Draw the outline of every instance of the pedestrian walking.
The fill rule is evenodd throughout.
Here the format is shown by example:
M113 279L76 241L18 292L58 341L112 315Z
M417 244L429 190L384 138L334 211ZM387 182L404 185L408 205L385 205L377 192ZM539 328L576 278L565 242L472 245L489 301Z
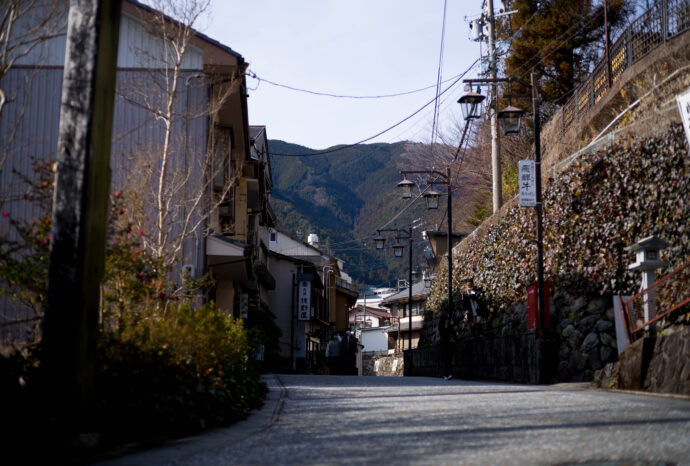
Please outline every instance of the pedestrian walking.
M341 344L336 334L333 334L326 348L327 375L337 375L340 371L340 348Z
M454 341L454 323L450 316L444 313L441 316L439 323L439 327L440 349L442 361L442 369L445 381L453 379L452 368L453 357L455 348Z
M356 368L356 353L357 349L356 344L356 340L352 332L348 329L343 337L341 344L341 350L340 352L343 363L343 374L350 375L354 375Z
M472 324L481 323L484 314L484 310L472 280L467 280L462 297L462 304L464 316L464 320Z

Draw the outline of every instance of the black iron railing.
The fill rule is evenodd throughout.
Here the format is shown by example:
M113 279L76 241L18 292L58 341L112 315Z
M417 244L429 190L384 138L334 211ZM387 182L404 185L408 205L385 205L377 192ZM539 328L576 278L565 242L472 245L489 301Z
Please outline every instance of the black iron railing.
M660 0L636 19L626 28L620 32L616 40L611 44L609 56L611 75L610 83L607 74L607 64L605 56L594 68L592 74L575 89L572 95L562 108L560 115L563 135L571 125L579 120L583 114L601 100L615 83L620 80L623 72L648 54L658 46L686 32L690 27L690 0Z

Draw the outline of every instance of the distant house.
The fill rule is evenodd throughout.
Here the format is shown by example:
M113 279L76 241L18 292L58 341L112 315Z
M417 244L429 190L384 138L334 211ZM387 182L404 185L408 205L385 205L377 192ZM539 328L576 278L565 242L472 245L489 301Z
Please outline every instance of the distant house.
M390 344L392 340L389 336L390 327L377 327L373 328L361 328L359 334L359 342L362 347L361 351L365 353L376 352L387 352L393 349Z
M416 348L418 344L424 319L425 303L429 293L429 288L426 288L424 281L421 281L412 285L412 308L410 311L409 300L409 288L402 289L397 293L383 300L380 305L390 309L393 321L393 326L389 330L389 334L396 342L395 347L397 352L408 348L408 344L410 333L410 328L409 317L411 311L412 317L412 348Z
M142 227L151 235L163 234L172 239L181 237L175 269L199 278L208 272L215 282L210 297L229 314L245 318L253 312L268 312L267 295L276 285L268 269L268 236L260 233L275 226L275 217L268 202L272 183L265 126L249 126L245 74L247 65L242 56L230 48L196 31L192 31L181 65L171 122L170 190L163 198L170 207L162 231L151 214L151 199L144 195L129 207L141 210ZM117 85L113 123L113 142L111 154L111 192L152 189L151 182L160 171L160 160L155 157L164 145L159 107L165 96L169 67L163 51L171 49L160 34L161 24L174 25L174 21L136 0L124 0L122 6L117 63ZM13 219L29 219L38 215L37 205L25 197L27 187L21 179L34 177L33 161L53 161L56 153L62 80L66 41L64 34L53 38L19 59L0 84L8 99L0 120L0 146L11 145L0 179L3 210L11 212ZM28 326L40 319L40 309L6 293L0 295L0 329L3 343L22 338ZM8 237L17 237L6 217L0 219L0 233ZM68 22L65 9L62 24Z
M281 343L281 354L285 357L292 357L294 368L313 363L322 355L332 333L346 330L349 326L348 319L349 310L356 302L358 293L352 289L352 279L344 272L344 262L320 250L317 235L310 235L310 242L304 242L278 229L272 228L267 231L268 236L270 269L276 278L276 287L269 295L270 306L283 332ZM309 318L300 318L298 311L299 281L311 281L311 289L321 288L323 301L310 302Z
M349 320L351 328L359 329L364 328L374 328L388 326L391 322L391 313L389 309L365 306L361 304L358 304L351 308Z

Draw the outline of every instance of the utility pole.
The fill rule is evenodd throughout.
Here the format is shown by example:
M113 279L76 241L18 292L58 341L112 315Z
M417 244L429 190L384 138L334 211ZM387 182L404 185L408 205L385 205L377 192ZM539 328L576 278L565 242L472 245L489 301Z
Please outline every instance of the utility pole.
M500 159L500 146L497 115L498 111L497 83L490 83L489 90L489 104L488 108L490 117L491 133L491 142L492 189L493 212L496 213L500 208L502 204L502 177ZM496 79L497 75L497 60L495 47L496 37L495 18L494 13L493 0L487 0L488 28L488 37L489 71L491 79Z
M94 381L98 328L99 288L104 269L108 196L110 180L109 162L115 90L117 52L121 6L121 0L103 0L99 1L71 0L70 4L61 100L57 158L57 169L52 220L47 302L43 332L41 368L44 372L46 392L45 399L49 400L56 419L54 440L62 447L68 447L79 435L93 432Z

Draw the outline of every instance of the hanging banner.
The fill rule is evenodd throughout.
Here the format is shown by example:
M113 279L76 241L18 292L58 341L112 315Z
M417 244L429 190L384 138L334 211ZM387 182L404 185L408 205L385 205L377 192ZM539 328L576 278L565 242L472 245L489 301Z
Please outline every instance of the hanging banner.
M310 320L311 296L311 281L298 281L298 320L302 321L306 321Z
M520 206L525 207L535 207L537 203L536 178L536 166L534 160L521 160L518 164Z

